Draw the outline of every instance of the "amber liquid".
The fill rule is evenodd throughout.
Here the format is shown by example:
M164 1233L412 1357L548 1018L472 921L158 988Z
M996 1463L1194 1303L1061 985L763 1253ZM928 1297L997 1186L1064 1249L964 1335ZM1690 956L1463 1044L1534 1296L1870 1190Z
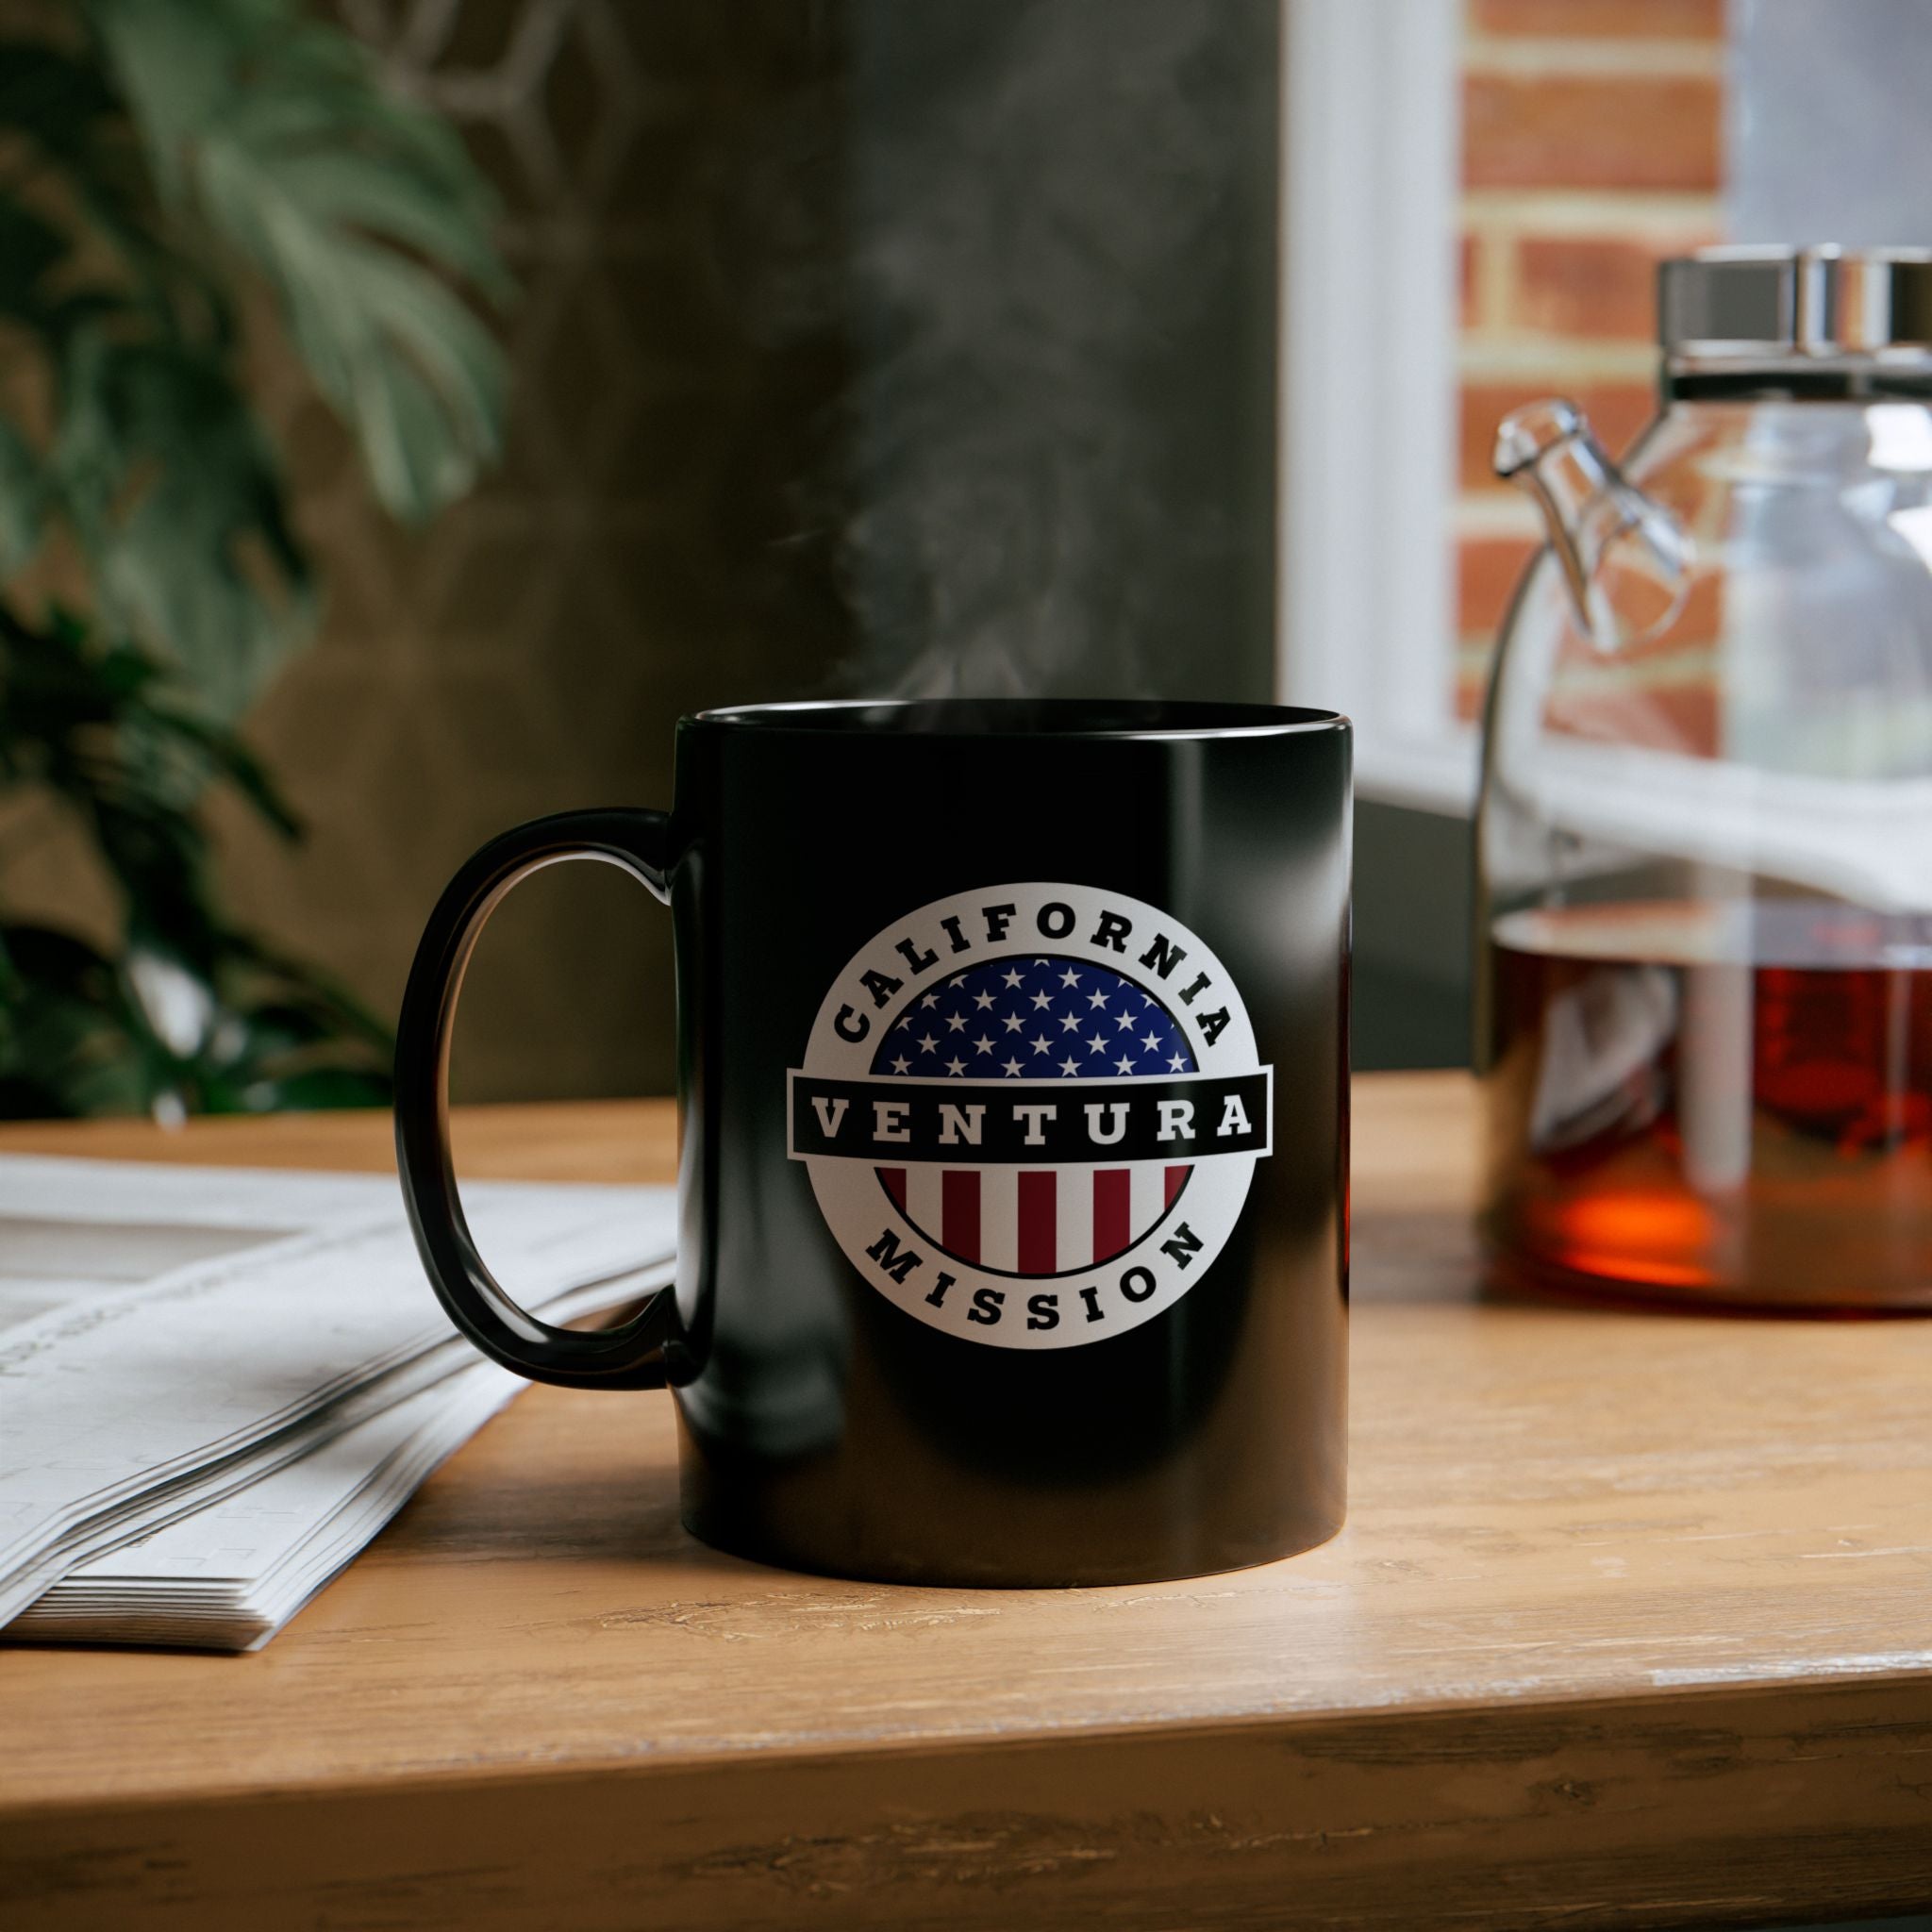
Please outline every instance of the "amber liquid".
M1491 1007L1489 1238L1499 1275L1517 1286L1591 1294L1843 1310L1932 1307L1932 923L1785 900L1716 907L1649 903L1507 914L1490 934Z

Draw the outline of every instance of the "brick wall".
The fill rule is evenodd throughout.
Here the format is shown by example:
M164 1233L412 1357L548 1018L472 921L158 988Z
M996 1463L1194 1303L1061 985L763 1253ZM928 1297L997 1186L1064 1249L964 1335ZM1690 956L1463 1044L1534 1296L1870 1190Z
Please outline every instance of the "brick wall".
M1607 446L1620 450L1654 411L1653 280L1657 259L1720 240L1724 0L1465 0L1460 474L1455 525L1458 554L1457 709L1463 718L1476 714L1496 627L1539 532L1528 501L1492 478L1489 458L1497 419L1518 403L1549 392L1568 393L1589 411Z

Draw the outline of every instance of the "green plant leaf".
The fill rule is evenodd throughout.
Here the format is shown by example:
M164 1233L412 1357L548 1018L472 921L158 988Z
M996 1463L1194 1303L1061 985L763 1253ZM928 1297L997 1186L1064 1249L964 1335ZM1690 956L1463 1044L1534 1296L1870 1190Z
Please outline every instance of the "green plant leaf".
M506 293L508 282L491 236L493 205L451 132L429 112L386 91L364 50L339 33L310 25L289 0L85 0L145 138L164 196L192 208L275 288L296 346L319 388L352 425L376 494L395 516L421 520L463 493L500 454L506 387L501 351L440 276L459 277L486 295Z
M71 398L50 462L88 558L108 622L121 633L146 641L177 665L210 714L237 716L310 625L314 606L306 560L289 527L273 457L250 413L215 358L163 340L125 345L89 331L76 340L66 388Z
M0 124L32 140L48 155L80 158L94 137L94 125L116 114L119 103L97 64L43 42L11 37L0 41Z
M72 1116L136 1111L143 1107L147 1091L141 1050L128 1028L112 963L75 937L35 924L0 925L0 1117Z
M0 199L0 315L39 327L42 324L50 305L43 283L50 271L69 256L69 242L60 230L17 201Z
M10 575L26 566L38 548L45 508L45 487L38 458L14 425L0 417L0 574Z
M188 314L225 341L232 330L225 298L204 268L161 232L159 211L140 142L100 61L42 42L0 40L0 127L23 144L14 190L4 201L14 228L0 253L1 272L17 283L53 265L21 246L29 238L25 224L52 217L61 243L61 266L71 276L76 254L88 263L84 283L8 306L16 318L54 337L108 307L149 311L181 327ZM81 242L105 240L111 260ZM50 181L58 183L59 193L40 192Z
M231 722L312 623L314 594L274 453L243 388L237 278L250 270L269 286L313 383L353 429L378 497L399 516L426 516L469 488L500 447L504 358L469 298L507 297L491 200L453 128L386 86L366 50L299 0L70 0L0 40L0 314L50 376L51 428L0 418L0 576L13 577L58 531L76 544L87 577L86 611L52 605L31 619L0 590L0 787L36 787L75 815L122 904L122 934L105 950L58 930L0 920L0 1114L378 1104L388 1096L392 1044L386 1025L340 985L230 922L215 891L200 801L211 782L227 787L278 831L294 834L294 816Z
M388 1107L393 1091L388 1076L378 1070L338 1067L320 1067L250 1081L240 1088L239 1105L218 1110L259 1112Z
M301 836L301 823L259 760L235 735L199 717L163 705L155 707L150 718L164 739L171 739L178 745L191 745L200 754L209 771L229 782L257 810L261 818L284 836L292 839Z

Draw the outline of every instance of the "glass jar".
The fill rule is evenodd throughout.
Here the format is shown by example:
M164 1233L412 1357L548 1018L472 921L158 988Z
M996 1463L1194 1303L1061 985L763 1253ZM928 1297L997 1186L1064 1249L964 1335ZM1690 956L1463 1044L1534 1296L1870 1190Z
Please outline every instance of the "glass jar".
M1500 639L1487 706L1478 839L1476 1055L1488 1109L1486 1233L1501 1278L1532 1289L1703 1304L1873 1310L1932 1307L1932 258L1818 251L1710 251L1662 268L1663 407L1620 470L1567 403L1533 404L1501 426L1496 467L1539 501L1550 541L1528 566Z

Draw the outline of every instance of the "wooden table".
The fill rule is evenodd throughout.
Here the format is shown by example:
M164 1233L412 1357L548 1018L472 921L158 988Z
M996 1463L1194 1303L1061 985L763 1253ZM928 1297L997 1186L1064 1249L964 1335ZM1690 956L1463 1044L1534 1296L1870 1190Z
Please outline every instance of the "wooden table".
M1097 1924L1119 1927L1684 1925L1911 1909L1932 1898L1932 1325L1707 1320L1480 1304L1467 1224L1474 1113L1460 1078L1401 1076L1358 1082L1352 1520L1337 1542L1282 1565L1194 1582L1067 1593L889 1589L796 1577L709 1553L678 1529L669 1398L530 1391L448 1466L375 1547L260 1656L0 1653L0 1924L7 1926L616 1928ZM476 1112L462 1123L464 1166L475 1174L631 1178L671 1174L668 1109L649 1105ZM206 1160L385 1166L385 1124L341 1117L201 1126L173 1137L127 1125L6 1131L0 1145Z

